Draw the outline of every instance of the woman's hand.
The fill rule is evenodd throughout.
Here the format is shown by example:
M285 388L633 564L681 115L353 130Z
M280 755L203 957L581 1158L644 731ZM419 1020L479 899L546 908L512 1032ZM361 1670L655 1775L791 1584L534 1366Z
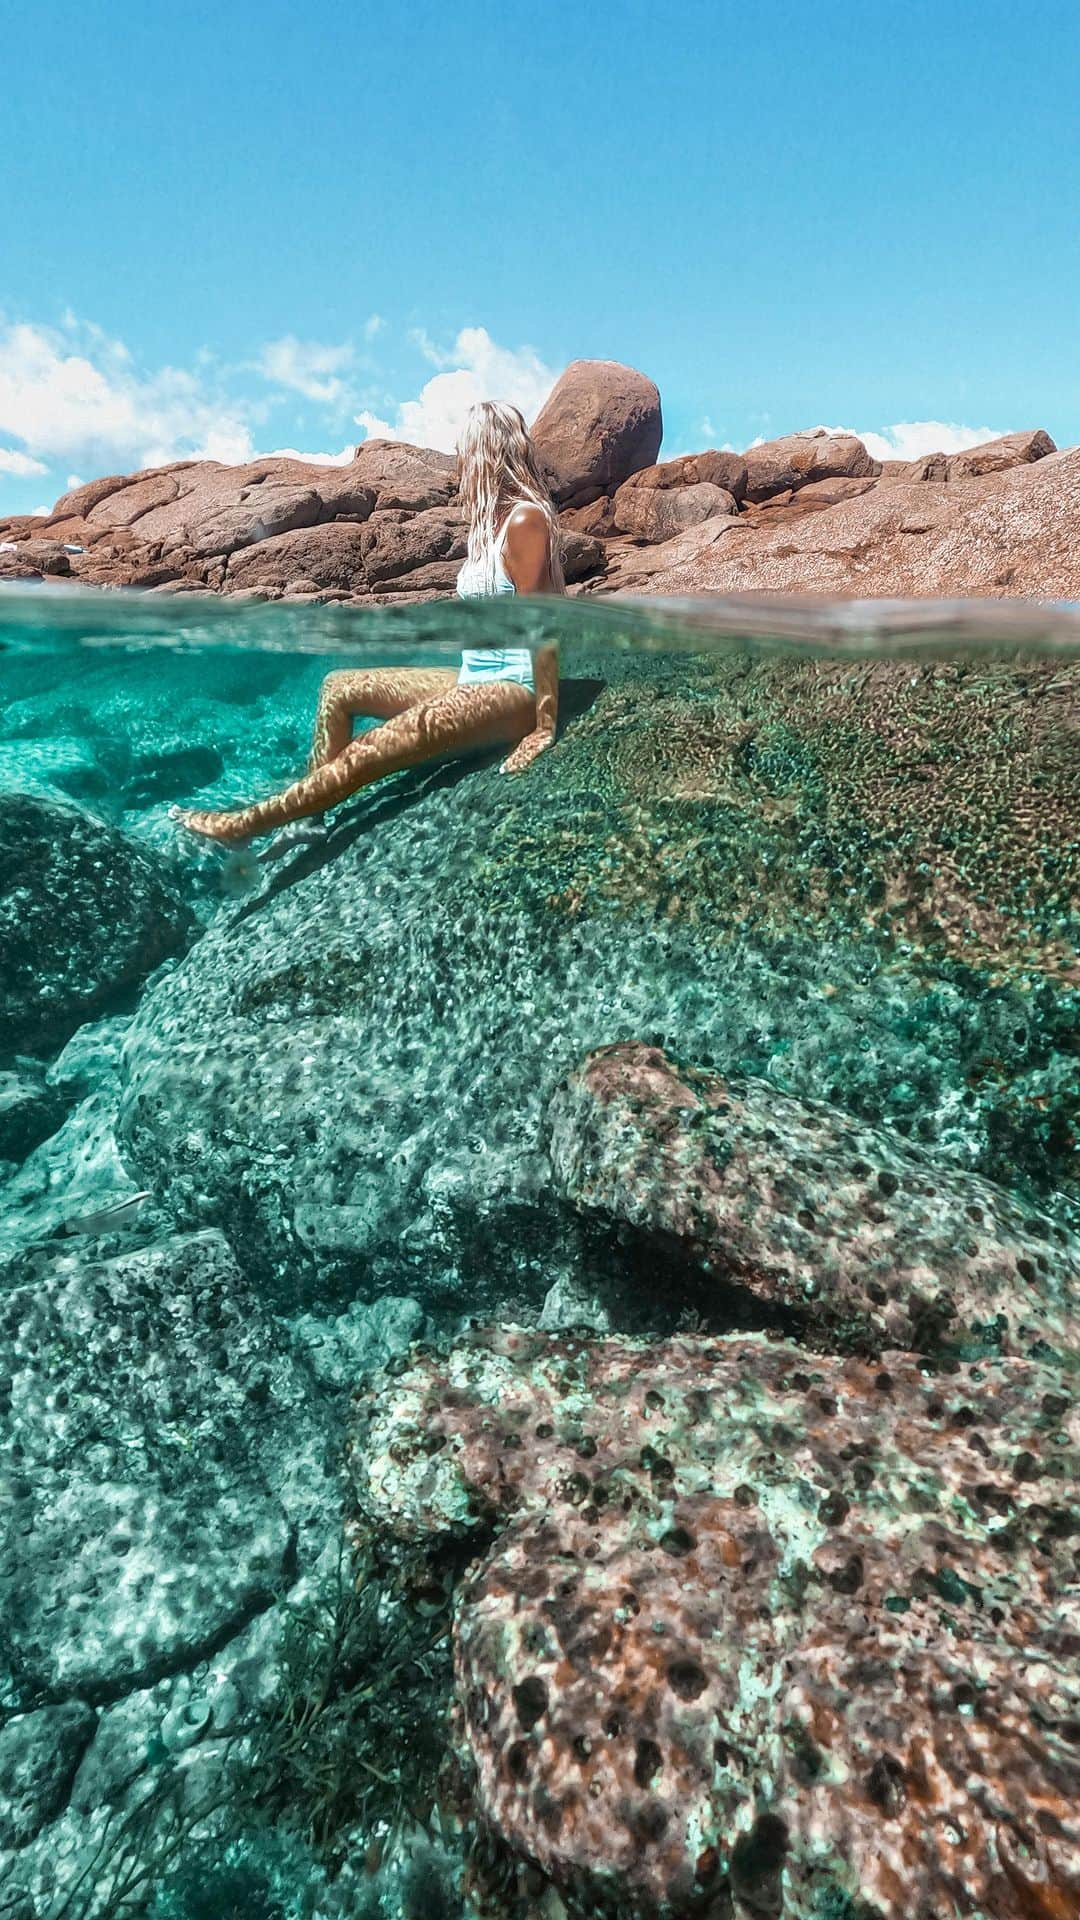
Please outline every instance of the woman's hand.
M545 729L534 731L526 736L502 764L498 770L503 773L516 774L527 768L542 751L554 744L554 733Z

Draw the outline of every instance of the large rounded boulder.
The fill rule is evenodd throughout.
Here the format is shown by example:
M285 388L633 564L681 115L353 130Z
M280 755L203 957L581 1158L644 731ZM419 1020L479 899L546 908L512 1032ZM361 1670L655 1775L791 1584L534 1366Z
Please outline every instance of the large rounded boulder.
M560 377L532 425L532 438L550 479L554 499L562 506L582 506L613 491L634 472L655 463L662 438L662 418L659 392L653 381L634 369L612 361L582 360L571 363Z
M41 795L8 793L0 813L0 944L4 957L0 1002L0 1052L32 1051L60 1044L76 1027L142 981L166 958L186 945L192 917L158 863L115 828L72 805Z

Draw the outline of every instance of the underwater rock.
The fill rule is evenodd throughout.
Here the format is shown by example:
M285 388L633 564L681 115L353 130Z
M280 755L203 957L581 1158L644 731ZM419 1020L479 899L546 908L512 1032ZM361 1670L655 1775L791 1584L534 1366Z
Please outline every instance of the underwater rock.
M464 764L436 782L408 776L358 797L311 856L263 899L219 916L196 947L145 994L125 1044L120 1141L132 1174L188 1226L219 1224L233 1236L247 1270L293 1311L322 1288L344 1303L388 1291L491 1316L495 1274L518 1315L541 1302L564 1270L558 1234L571 1211L552 1196L542 1115L553 1090L589 1049L618 1035L646 1036L709 1071L757 1076L786 1093L881 1122L950 1165L1020 1186L1049 1209L1080 1193L1080 1108L1071 1038L1077 1018L1070 917L1080 885L1079 766L1069 727L1080 674L1066 665L765 662L654 662L651 677L611 686L519 780Z
M981 1912L991 1920L1074 1911L1080 1895L1077 1621L1067 1594L1076 1544L1079 1415L1065 1375L1015 1358L954 1366L937 1378L905 1353L879 1363L821 1358L759 1336L646 1343L482 1329L447 1353L415 1353L359 1395L349 1457L361 1538L370 1527L416 1546L472 1532L482 1546L453 1603L458 1740L479 1813L512 1852L535 1862L560 1885L614 1899L621 1913L783 1912L786 1920L843 1912L899 1920L913 1912Z
M56 1131L64 1119L68 1103L58 1091L46 1083L43 1070L34 1074L23 1068L13 1072L0 1071L0 1161L21 1163L32 1150Z
M0 1729L0 1849L22 1847L62 1810L83 1754L92 1739L97 1717L90 1708L75 1700L7 1720Z
M191 916L159 862L152 862L139 846L112 827L72 805L38 795L8 793L0 817L0 938L4 951L4 971L0 997L0 1052L58 1045L80 1024L128 989L140 984L162 960L182 949L191 930Z
M0 1300L0 1366L4 1417L0 1429L0 1486L11 1529L0 1557L0 1704L8 1713L77 1698L99 1704L193 1665L238 1632L314 1561L334 1523L336 1492L324 1459L327 1422L315 1379L245 1285L222 1236L210 1233L158 1242L105 1260L80 1247L44 1248L7 1264Z
M595 1051L557 1090L548 1108L550 1158L556 1187L578 1206L678 1241L692 1260L768 1302L797 1310L810 1331L827 1322L834 1338L930 1351L1076 1354L1080 1348L1080 1240L983 1180L947 1169L903 1139L818 1102L793 1098L762 1079L725 1078L679 1067L658 1048L622 1043Z

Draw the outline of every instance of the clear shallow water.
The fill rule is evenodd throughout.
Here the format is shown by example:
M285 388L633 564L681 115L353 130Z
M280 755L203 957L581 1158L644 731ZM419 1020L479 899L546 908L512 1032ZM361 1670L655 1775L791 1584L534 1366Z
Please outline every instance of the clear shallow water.
M478 1807L495 1826L504 1902L546 1899L542 1878L522 1892L517 1856L551 1865L549 1849L483 1785L484 1743L449 1722L448 1601L476 1542L449 1551L426 1507L403 1548L354 1447L342 1548L340 1469L356 1383L418 1341L459 1343L470 1320L639 1341L639 1363L662 1367L672 1336L699 1338L702 1391L726 1363L708 1341L790 1342L808 1373L897 1349L977 1396L985 1367L1034 1366L1041 1398L1071 1391L1080 1177L1077 1027L1078 615L1017 605L587 602L349 611L44 591L0 597L0 1142L0 1249L5 1325L0 1769L20 1810L0 1832L0 1913L474 1913L493 1897L472 1845ZM560 642L563 722L558 746L517 781L498 778L496 753L402 774L346 802L321 836L224 852L182 834L169 805L236 806L283 786L303 769L319 681L334 666L455 664L463 645ZM799 1920L833 1895L891 1912L835 1826L837 1861L807 1883L793 1838L782 1912ZM794 1492L826 1467L794 1464L796 1421L769 1514L784 1566L821 1552ZM554 1882L624 1912L651 1895L622 1867L615 1833ZM743 1785L732 1813L718 1779L708 1790L720 1866L772 1805L767 1787ZM746 1450L729 1436L713 1484L746 1483ZM671 1810L694 1797L676 1769L654 1791ZM909 1511L890 1470L879 1477L881 1513ZM985 1670L1012 1671L1016 1648L987 1640ZM775 1802L795 1836L800 1786ZM882 1445L852 1413L851 1447Z

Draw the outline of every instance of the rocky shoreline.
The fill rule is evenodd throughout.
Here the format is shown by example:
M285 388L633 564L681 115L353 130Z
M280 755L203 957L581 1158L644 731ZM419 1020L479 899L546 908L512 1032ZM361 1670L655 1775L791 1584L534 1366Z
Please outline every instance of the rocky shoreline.
M1015 433L959 453L879 463L856 436L819 429L758 445L741 454L716 449L657 463L662 436L661 398L653 382L633 369L605 361L578 361L567 367L532 426L565 529L565 572L571 594L707 595L758 592L870 597L976 596L1080 599L1080 447L1059 451L1042 429ZM236 468L205 460L96 479L61 497L49 515L0 520L0 580L44 578L162 592L242 594L259 599L379 606L437 600L452 594L466 544L451 456L399 442L372 439L344 466L323 467L272 455Z

